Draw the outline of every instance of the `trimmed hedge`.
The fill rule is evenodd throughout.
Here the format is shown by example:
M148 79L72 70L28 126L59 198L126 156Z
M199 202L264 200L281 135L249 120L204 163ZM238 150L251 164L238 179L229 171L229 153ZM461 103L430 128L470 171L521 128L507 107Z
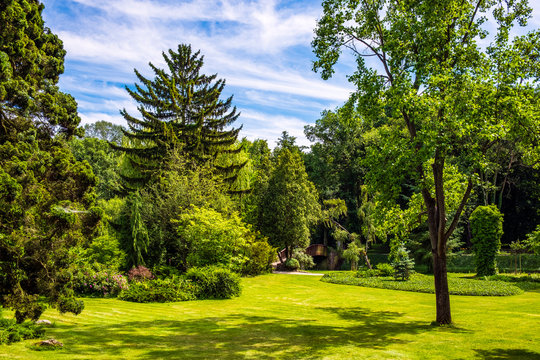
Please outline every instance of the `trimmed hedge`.
M448 257L447 270L451 272L475 272L475 257L471 254L462 254L458 255L449 255ZM540 256L532 254L522 254L521 258L522 272L540 272ZM513 272L515 269L515 255L500 254L495 257L499 272ZM518 268L519 266L519 259L518 261Z
M450 272L475 272L476 267L475 262L475 258L473 254L448 254L447 270ZM521 258L522 272L540 272L540 255L528 254L522 254ZM515 259L514 255L504 254L496 254L496 260L499 271L507 273L515 271ZM374 266L380 263L388 263L388 254L375 253L373 254L368 253L368 256L372 265ZM427 266L416 263L415 270L422 272L427 270ZM341 270L349 270L348 263ZM362 258L360 261L360 265L364 264ZM519 259L518 261L518 269L519 267Z
M356 272L337 272L327 274L322 277L321 281L337 284L351 285L387 289L427 293L434 293L434 283L433 276L429 276L421 274L412 274L409 281L400 281L396 280L392 277L358 277ZM524 291L518 287L506 282L449 277L448 280L450 294L455 295L484 296L507 296L520 294Z

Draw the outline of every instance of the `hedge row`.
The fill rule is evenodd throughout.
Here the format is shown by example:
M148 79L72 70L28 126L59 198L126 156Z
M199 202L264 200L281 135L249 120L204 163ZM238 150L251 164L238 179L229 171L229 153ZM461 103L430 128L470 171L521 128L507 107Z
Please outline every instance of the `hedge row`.
M474 254L460 254L458 255L451 255L448 257L447 270L450 272L476 272ZM521 268L523 272L540 272L540 256L532 254L521 254ZM496 256L496 260L499 272L513 272L515 269L515 255L500 254ZM381 253L371 254L367 253L372 265L374 266L380 263L388 263L388 254L379 254ZM427 270L427 266L420 264L416 264L416 271L423 271ZM350 269L346 263L342 268L344 271ZM519 257L518 259L518 271L519 269Z
M324 275L320 281L337 284L350 285L387 289L427 293L434 293L434 285L433 276L429 276L421 274L412 274L409 281L402 281L396 280L392 277L359 277L355 272L338 272ZM520 294L524 291L516 286L506 282L448 277L449 293L455 295L484 296L507 296Z

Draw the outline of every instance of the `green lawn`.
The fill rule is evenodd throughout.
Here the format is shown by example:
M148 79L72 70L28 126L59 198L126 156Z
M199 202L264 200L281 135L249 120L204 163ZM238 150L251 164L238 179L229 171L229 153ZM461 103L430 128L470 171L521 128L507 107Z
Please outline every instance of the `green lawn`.
M508 297L481 297L451 296L455 328L430 326L434 316L435 295L429 294L321 283L318 276L279 275L266 275L261 277L243 279L243 295L233 300L203 301L163 304L138 304L109 299L85 299L86 308L80 316L61 315L54 311L47 311L42 317L56 322L56 327L47 330L46 337L53 337L65 343L65 350L36 352L28 348L35 340L0 347L0 358L19 359L234 359L242 358L263 359L481 359L540 359L540 292L536 291Z

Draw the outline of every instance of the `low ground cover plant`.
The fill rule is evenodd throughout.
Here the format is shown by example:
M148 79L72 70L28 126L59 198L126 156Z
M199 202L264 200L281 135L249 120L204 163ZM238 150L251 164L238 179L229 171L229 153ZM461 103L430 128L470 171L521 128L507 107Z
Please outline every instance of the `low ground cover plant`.
M45 331L44 326L37 324L31 321L26 321L22 323L18 324L15 319L11 319L1 318L1 310L0 312L0 344L9 344L23 340L30 339L35 339L41 337Z
M417 273L412 274L409 281L398 281L389 276L372 276L366 275L369 271L362 271L357 273L353 272L335 272L324 275L321 280L329 283L360 286L377 288L398 290L429 293L434 293L434 281L432 276ZM469 278L449 277L448 280L450 294L455 295L486 296L507 296L521 294L523 290L512 284L504 281L482 280Z

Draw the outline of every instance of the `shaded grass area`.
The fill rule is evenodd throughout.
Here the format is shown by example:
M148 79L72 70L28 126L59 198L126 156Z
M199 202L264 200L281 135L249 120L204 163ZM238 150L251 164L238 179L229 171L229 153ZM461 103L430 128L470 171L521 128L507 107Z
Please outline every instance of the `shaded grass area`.
M46 338L53 337L66 344L63 350L51 352L37 352L29 349L30 341L0 347L0 358L21 359L278 359L286 358L295 359L451 359L478 358L532 359L540 357L538 314L540 310L540 294L528 293L512 297L483 298L479 304L477 297L452 297L452 302L455 325L451 327L436 327L429 325L435 316L433 295L321 283L318 276L267 275L243 280L243 294L238 298L227 300L212 300L159 304L135 304L112 299L86 299L86 309L80 316L62 315L49 309L43 317L54 321L56 326L47 330Z
M333 272L326 274L321 280L325 282L337 284L362 286L367 287L427 293L435 293L433 276L416 273L411 275L410 280L406 281L397 280L390 276L388 277L378 276L365 277L357 276L357 272ZM448 281L449 291L451 295L488 296L507 296L520 294L524 291L519 287L504 281L486 280L469 277L462 278L460 277L449 276Z

